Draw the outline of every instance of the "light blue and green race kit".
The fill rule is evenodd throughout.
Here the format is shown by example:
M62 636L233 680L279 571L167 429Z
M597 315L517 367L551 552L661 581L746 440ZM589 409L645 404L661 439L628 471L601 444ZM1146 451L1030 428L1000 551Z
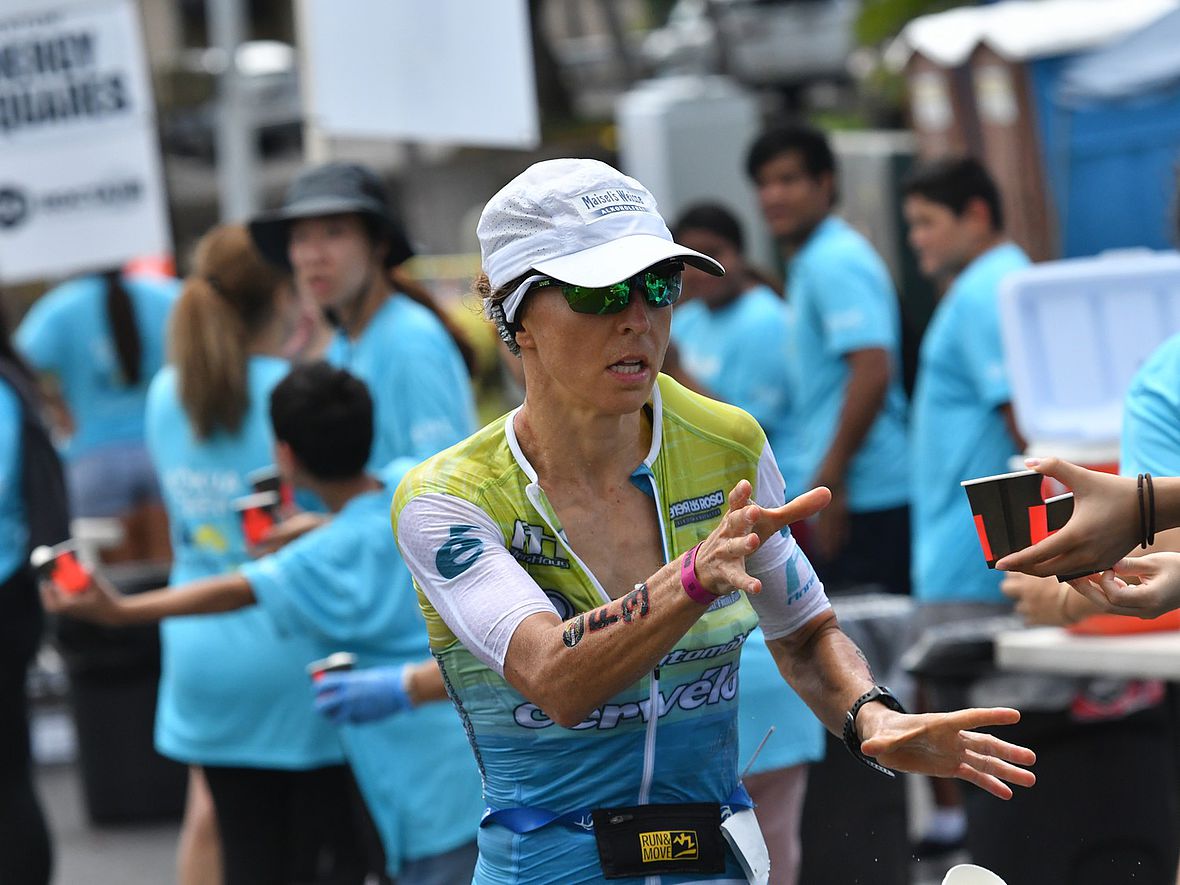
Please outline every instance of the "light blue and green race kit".
M393 506L395 534L415 581L434 652L477 758L488 808L479 835L478 883L599 882L602 878L589 810L658 803L716 802L724 815L751 804L738 779L738 683L740 649L759 622L769 640L787 635L830 608L821 583L787 531L774 535L747 559L747 571L763 581L763 593L749 599L740 591L719 598L664 655L653 672L616 694L572 728L559 726L504 679L504 660L513 631L531 614L555 612L565 622L621 596L618 588L604 588L569 545L558 518L515 436L512 413L410 471L399 487ZM630 479L652 499L659 521L666 562L674 559L710 534L726 513L728 492L743 478L754 484L754 499L765 507L782 505L785 486L761 428L747 413L694 394L662 375L645 412L651 424L651 448ZM728 849L724 875L673 874L615 881L744 883L746 878ZM593 615L585 621L587 634L606 625ZM638 601L631 614L640 619L646 610Z

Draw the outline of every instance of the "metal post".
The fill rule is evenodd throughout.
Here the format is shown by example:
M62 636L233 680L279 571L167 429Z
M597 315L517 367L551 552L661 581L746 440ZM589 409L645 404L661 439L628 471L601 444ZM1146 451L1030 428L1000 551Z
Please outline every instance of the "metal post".
M242 0L206 0L206 12L211 45L220 51L224 60L224 66L218 77L218 104L216 154L220 215L222 221L241 221L258 211L254 176L255 154L255 135L252 111L246 105L235 60L237 47L244 41L247 30L246 12Z

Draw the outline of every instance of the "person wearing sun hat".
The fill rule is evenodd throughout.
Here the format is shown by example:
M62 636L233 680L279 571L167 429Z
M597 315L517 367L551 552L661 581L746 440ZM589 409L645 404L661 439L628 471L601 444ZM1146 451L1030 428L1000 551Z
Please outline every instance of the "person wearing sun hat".
M380 178L370 168L354 163L333 162L306 169L293 180L279 209L259 215L248 224L257 249L271 262L292 271L296 291L320 305L337 329L324 357L331 363L354 373L366 383L374 397L376 430L369 466L376 470L400 457L424 458L461 439L475 427L471 386L459 349L432 300L417 287L391 286L391 274L415 254L408 234L389 201Z
M688 391L660 372L683 263L723 274L713 258L674 243L651 194L637 181L596 160L562 159L536 163L490 199L478 224L484 271L476 284L488 314L523 361L527 397L521 407L409 471L394 496L394 534L415 582L434 653L480 766L488 808L480 830L475 882L599 882L605 877L660 876L663 883L764 881L765 848L737 773L737 688L740 647L759 620L780 668L824 723L866 764L966 778L1004 799L1012 794L1003 780L1031 786L1032 752L970 729L1016 721L1014 709L905 716L889 690L876 687L862 656L837 626L821 584L785 527L825 506L831 494L818 488L785 504L783 482L761 429L748 414Z

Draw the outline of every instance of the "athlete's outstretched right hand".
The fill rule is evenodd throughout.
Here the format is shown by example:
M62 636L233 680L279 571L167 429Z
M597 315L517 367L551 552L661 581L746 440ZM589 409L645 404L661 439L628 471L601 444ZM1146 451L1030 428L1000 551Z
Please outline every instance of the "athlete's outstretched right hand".
M699 547L695 567L698 578L706 588L718 595L724 595L736 589L756 594L761 591L761 581L749 575L745 567L745 559L753 553L769 538L794 522L806 519L823 509L831 500L831 492L825 487L817 487L776 508L765 508L751 501L753 489L748 480L740 480L729 494L729 510L720 523Z

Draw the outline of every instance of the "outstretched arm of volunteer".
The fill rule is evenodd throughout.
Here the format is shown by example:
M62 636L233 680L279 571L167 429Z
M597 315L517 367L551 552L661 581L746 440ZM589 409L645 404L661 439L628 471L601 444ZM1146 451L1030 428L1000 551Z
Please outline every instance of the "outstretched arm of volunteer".
M1092 572L1106 569L1132 551L1141 539L1141 522L1137 480L1090 470L1057 458L1026 461L1030 468L1059 480L1074 491L1074 513L1063 528L1035 545L1002 558L995 564L998 569L1021 572L1041 577ZM1159 531L1180 526L1180 478L1153 477L1157 527Z
M90 585L78 594L64 594L50 581L41 582L40 589L43 605L47 611L110 626L126 626L155 623L167 617L223 613L257 604L258 599L249 580L241 574L233 573L197 580L181 585L125 596L100 576L93 576ZM329 673L315 687L317 709L336 722L370 721L425 702L446 700L446 690L435 660L430 659L391 667L381 667L347 673ZM368 686L376 684L381 677L391 677L393 704L386 698L375 700L370 695L388 693L370 688L367 694L361 687L347 685L351 678Z

